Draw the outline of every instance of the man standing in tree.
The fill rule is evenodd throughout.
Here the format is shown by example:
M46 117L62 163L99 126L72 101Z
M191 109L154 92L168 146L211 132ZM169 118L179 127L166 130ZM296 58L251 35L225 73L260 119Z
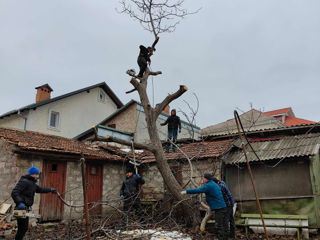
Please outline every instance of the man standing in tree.
M12 191L11 195L16 205L15 209L20 210L25 210L30 211L32 206L34 202L34 197L35 193L57 193L56 189L52 188L43 188L36 184L39 177L39 170L33 166L28 169L28 174L21 177L19 181L15 187ZM21 240L24 236L28 229L29 219L28 217L24 218L17 218L18 230L14 240Z
M199 188L189 189L185 190L187 191L182 191L181 194L194 194L205 193L207 202L210 207L211 211L215 211L215 220L218 237L218 240L226 240L227 238L227 220L226 216L227 212L226 206L221 189L218 184L217 184L212 180L214 176L208 173L204 173L203 181L205 185Z
M140 191L139 186L140 185L144 184L145 182L142 177L138 174L133 175L133 170L129 169L128 169L126 173L126 178L123 182L122 186L120 190L120 199L124 201L124 205L123 210L127 215L131 212L136 213L139 217L139 211L141 211L140 206L140 199L139 195Z
M213 180L216 183L220 186L222 192L227 208L227 214L228 232L229 238L234 239L235 237L235 224L233 214L233 210L234 200L232 195L228 187L224 181L221 181L214 177Z
M162 126L168 124L168 140L166 146L166 152L169 152L171 144L171 140L174 143L176 143L178 133L178 129L179 129L179 133L181 133L181 122L179 117L177 116L176 115L176 111L177 110L173 109L171 111L171 116L169 116L165 122L160 124ZM176 147L175 144L172 144L172 149L174 153L176 151Z

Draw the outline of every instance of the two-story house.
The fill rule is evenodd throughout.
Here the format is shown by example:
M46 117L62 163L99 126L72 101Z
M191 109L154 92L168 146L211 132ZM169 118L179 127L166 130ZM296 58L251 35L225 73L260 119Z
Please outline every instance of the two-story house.
M92 126L97 124L123 106L122 103L116 95L105 82L100 83L59 96L52 98L51 97L52 88L47 84L37 87L36 100L34 103L6 113L0 116L0 127L5 127L33 131L71 138L75 137Z

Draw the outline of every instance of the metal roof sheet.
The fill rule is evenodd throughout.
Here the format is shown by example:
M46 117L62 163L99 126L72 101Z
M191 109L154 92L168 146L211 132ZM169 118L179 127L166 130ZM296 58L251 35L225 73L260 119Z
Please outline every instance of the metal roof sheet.
M278 139L273 139L269 141L255 141L250 143L256 153L259 157L261 161L265 161L274 159L278 159L294 157L308 156L316 154L319 150L320 140L320 133L313 134L308 134L282 137ZM246 161L243 151L239 149L239 150L232 152L225 157L224 161L226 164L230 164L245 163ZM252 150L248 144L246 145L247 155L250 162L255 161L259 161Z

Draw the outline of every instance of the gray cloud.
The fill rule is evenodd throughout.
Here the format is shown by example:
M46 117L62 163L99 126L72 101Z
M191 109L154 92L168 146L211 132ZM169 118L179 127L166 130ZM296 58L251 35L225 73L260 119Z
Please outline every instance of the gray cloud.
M203 7L198 14L190 16L181 22L174 33L162 35L156 52L152 59L152 70L163 70L163 76L153 78L155 91L154 100L159 103L169 92L174 92L179 84L186 84L191 91L172 104L173 107L186 109L183 99L195 104L192 91L198 95L200 102L200 111L196 122L202 127L217 123L232 117L233 110L237 107L248 111L250 101L255 108L267 110L291 106L298 117L319 121L320 113L316 110L319 106L320 46L320 17L318 13L320 2L316 0L305 1L291 0L278 1L274 0L262 1L247 0L239 1L224 1L188 0L185 6L191 10ZM153 41L152 35L142 29L138 23L116 12L115 8L120 6L117 1L104 0L88 1L80 0L24 1L2 0L0 4L0 77L1 81L0 98L0 113L34 102L34 87L47 82L53 87L55 96L100 82L105 81L113 89L123 102L138 98L137 94L125 95L125 91L131 88L128 77L123 73L130 68L138 69L136 60L139 44L149 44ZM149 87L153 86L150 80Z

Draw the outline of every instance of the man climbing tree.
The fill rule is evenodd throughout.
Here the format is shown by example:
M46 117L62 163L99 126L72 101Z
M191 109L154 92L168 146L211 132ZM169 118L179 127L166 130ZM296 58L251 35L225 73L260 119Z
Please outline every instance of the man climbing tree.
M138 47L140 48L140 52L138 57L137 62L140 68L140 69L139 73L137 77L140 78L142 78L145 71L147 67L147 64L151 65L151 61L150 58L152 50L151 47L146 48L145 46L141 45Z

